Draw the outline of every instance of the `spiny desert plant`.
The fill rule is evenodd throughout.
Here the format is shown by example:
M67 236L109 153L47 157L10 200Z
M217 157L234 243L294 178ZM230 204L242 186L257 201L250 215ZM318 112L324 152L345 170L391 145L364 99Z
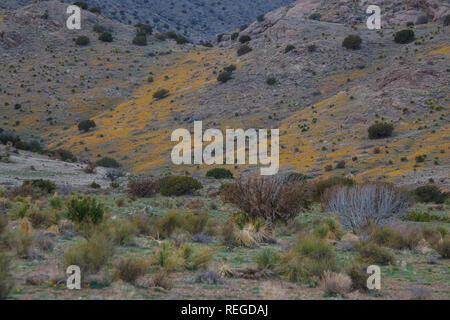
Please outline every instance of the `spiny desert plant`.
M327 190L324 196L325 211L332 214L337 214L342 225L346 228L356 231L370 222L380 225L384 225L390 223L396 219L400 219L408 207L408 198L405 192L398 188L390 184L382 183L367 183L351 186L337 186Z
M351 278L347 275L343 273L339 273L327 271L323 275L321 281L320 286L322 290L325 294L332 295L338 295L336 294L344 295L349 292L352 286L352 282Z

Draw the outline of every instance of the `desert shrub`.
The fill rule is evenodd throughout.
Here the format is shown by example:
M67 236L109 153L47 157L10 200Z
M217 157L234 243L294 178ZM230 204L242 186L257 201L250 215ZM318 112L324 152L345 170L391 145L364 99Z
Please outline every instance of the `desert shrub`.
M282 257L280 266L282 271L291 281L309 282L311 277L321 277L325 271L337 271L336 254L331 244L330 244L325 240L310 236L299 236L293 247L285 254Z
M153 98L157 99L159 99L157 100L162 99L168 96L170 92L168 91L170 90L164 89L160 89L153 93Z
M313 187L312 196L315 201L320 201L324 195L325 191L335 186L352 186L356 183L353 179L340 176L333 176L335 177L326 178L328 179L318 181Z
M161 194L165 196L179 196L192 193L197 190L203 188L202 184L197 180L191 177L185 176L176 176L172 177L169 177L163 185L161 185Z
M57 217L54 211L52 210L34 210L29 213L27 217L30 221L33 227L43 227L47 228L53 225L57 224Z
M441 191L439 187L435 185L425 185L427 186L422 186L415 189L414 192L415 195L420 202L428 203L433 202L437 204L441 204L445 202L445 201L448 197L448 193L442 192Z
M243 35L239 37L239 42L243 43L243 44L247 42L251 41L251 37L247 35Z
M231 35L231 40L234 41L239 37L239 33L237 32L233 32Z
M271 233L268 224L264 221L260 219L251 219L246 215L242 214L238 214L232 219L227 222L231 227L225 226L223 227L222 234L225 242L230 245L250 247L255 245L259 243L266 242L271 239Z
M150 178L142 178L140 179L133 179L128 182L128 193L134 196L146 198L147 197L151 197L156 194L159 190L159 183L156 181Z
M158 249L152 256L152 263L161 266L168 272L178 269L185 269L193 271L200 269L205 269L209 264L214 255L209 248L194 248L185 244L177 248L172 242L163 242Z
M171 290L173 287L173 281L170 275L166 271L162 270L157 272L152 276L151 283L152 286L162 288L166 290Z
M321 14L317 12L313 12L315 13L310 14L308 18L312 20L320 21L321 19Z
M402 44L406 44L411 42L414 41L415 37L415 34L413 30L409 29L405 29L397 32L394 37L394 41L397 43Z
M445 259L449 259L450 257L450 236L448 235L447 235L439 242L433 246L433 250L434 249L440 254L441 258Z
M102 205L97 203L95 199L80 197L73 197L67 205L67 215L69 219L78 224L88 223L99 224L103 219L104 209Z
M342 227L338 220L335 219L331 217L327 217L323 222L317 225L314 229L314 235L320 238L324 239L330 236L330 232L337 240L343 236L344 232Z
M152 256L151 260L152 264L157 265L163 268L167 271L170 272L176 269L183 267L185 262L183 253L181 249L176 247L173 243L169 242L163 242Z
M151 25L147 24L139 23L134 26L139 30L136 32L140 33L144 33L148 35L151 35L153 33L153 29Z
M83 274L97 273L104 266L110 261L114 253L114 247L112 241L106 234L101 233L97 233L88 239L84 239L66 249L64 253L64 263L66 268L71 265L75 265L79 266Z
M384 265L395 264L395 257L393 253L387 248L380 246L373 242L369 242L365 241L360 243L355 247L358 253L358 257L360 260L370 264Z
M113 243L117 245L125 245L131 243L132 238L136 235L137 231L135 224L131 221L127 219L117 219L108 221L107 231Z
M217 179L233 179L233 175L230 170L222 168L215 168L210 170L206 173L206 177Z
M277 79L274 77L270 77L266 78L266 84L271 85L275 85L277 83Z
M62 198L58 196L55 195L55 196L50 197L48 201L49 201L49 204L52 209L61 209L63 206L64 202Z
M19 257L23 258L27 258L31 255L34 245L35 235L32 229L30 224L27 219L20 219L19 224L20 228L15 233L12 239L10 240L13 247ZM20 226L22 222L26 227Z
M444 26L449 26L450 24L450 15L446 15L444 19Z
M226 83L228 81L232 79L232 72L227 71L224 71L220 72L217 78L217 81L222 83Z
M295 46L291 44L288 44L285 48L284 53L287 53L295 49Z
M198 283L208 284L213 285L222 283L221 278L219 274L213 271L204 271L196 274L195 278L195 282Z
M241 45L237 51L237 55L240 56L244 55L252 51L252 48L247 45L242 45L242 47Z
M337 186L327 190L324 196L325 211L333 214L337 214L342 225L348 229L357 230L371 222L377 225L384 225L389 223L396 219L400 219L406 210L409 202L406 193L392 185L380 183L367 183L350 186Z
M145 34L138 34L133 38L132 43L135 45L142 46L146 46L147 44L147 38Z
M280 258L280 256L277 251L271 248L266 248L260 251L259 251L255 257L255 261L259 269L263 269L274 270L278 265Z
M138 212L140 213L133 214L130 220L133 225L137 235L145 235L157 237L157 217L149 215L143 212Z
M57 149L59 150L55 150L53 153L54 156L59 158L63 161L68 162L76 162L77 160L77 158L70 151L63 149Z
M321 280L320 287L325 294L330 295L344 295L349 292L352 286L352 280L347 274L343 273L338 273L326 271L323 275Z
M107 157L103 157L103 158L99 160L96 162L96 166L98 166L108 168L119 168L120 166L120 164L115 159Z
M342 46L346 48L347 49L356 50L361 48L362 40L360 36L358 35L348 35L344 40L342 44Z
M428 213L430 212L425 212L414 211L410 212L404 216L404 220L408 221L421 222L429 222L438 221L446 223L450 223L450 217L443 216L432 214Z
M113 37L111 33L109 32L104 32L100 34L99 39L100 41L105 42L111 42L113 41Z
M422 228L422 234L424 239L433 247L435 247L446 235L448 230L440 228L436 226L432 227L426 226Z
M197 234L202 233L204 229L207 224L209 217L207 213L195 214L184 214L174 211L167 214L160 218L158 222L158 231L161 237L165 238L169 237L178 229L184 230L192 234Z
M85 36L80 36L76 38L75 43L79 46L87 46L90 42L90 41L89 37Z
M88 8L88 4L86 2L82 1L77 1L72 4L75 5L79 7L84 10L87 10Z
M7 256L4 252L1 252L0 255L0 300L6 300L13 286L12 278L10 272L11 268L10 264L11 262L11 258Z
M383 246L395 249L414 249L418 244L422 238L421 234L418 230L414 230L409 232L402 232L398 231L386 226L381 227L375 227L370 236L373 241L377 244Z
M20 186L15 187L9 192L9 196L10 198L23 197L21 198L34 197L36 194L36 192L33 186L29 184L23 184Z
M387 123L383 122L385 123L376 123L369 127L368 130L368 134L370 139L377 139L386 138L392 136L393 130L394 132L394 128L393 124Z
M231 72L235 71L237 68L236 66L231 64L231 65L226 66L228 67L224 67L224 71Z
M114 269L113 277L117 279L117 278L129 283L134 284L138 278L146 274L148 269L147 261L142 258L131 257L127 257L119 260Z
M24 181L23 185L30 185L40 190L41 191L48 193L52 193L56 188L56 184L49 180L38 179L34 179L36 180L28 180Z
M291 182L286 179L276 178L264 176L256 177L242 177L234 183L230 184L220 192L222 200L235 205L253 219L261 218L273 222L280 220L286 222L291 220L298 215L300 210L308 206L307 189L303 184L295 182Z
M107 28L102 25L96 24L93 27L93 31L100 34L106 32L107 30Z
M357 261L353 261L350 265L345 268L345 273L351 278L352 282L352 289L355 290L359 290L363 292L367 291L368 290L367 285L368 274L367 273L367 266Z
M186 37L180 36L179 36L175 39L176 41L176 43L181 45L184 44L188 43L189 41Z

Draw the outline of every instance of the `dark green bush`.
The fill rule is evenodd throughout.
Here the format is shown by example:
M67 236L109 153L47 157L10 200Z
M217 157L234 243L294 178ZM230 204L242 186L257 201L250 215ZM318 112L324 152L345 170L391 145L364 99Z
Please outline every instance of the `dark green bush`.
M365 242L358 244L357 249L359 256L360 260L370 264L375 264L384 265L395 264L395 257L392 252L388 248L382 247L373 242Z
M38 189L47 193L51 193L52 192L56 189L56 185L52 181L40 179L36 179L34 180L28 180L24 181L23 185L30 185Z
M82 1L76 1L78 2L74 2L73 5L75 5L79 7L84 10L87 10L88 8L88 4L86 2Z
M324 180L322 180L316 183L313 187L313 198L315 201L319 201L322 197L327 189L328 189L335 186L352 186L356 183L353 179L340 176L335 176Z
M169 94L169 90L165 89L160 89L153 93L153 98L158 99L162 99L168 96Z
M96 126L96 124L94 120L82 120L78 125L78 127L79 131L88 132L91 128L95 128Z
M265 15L263 14L257 16L257 21L259 22L263 22L265 19Z
M291 44L288 44L285 48L284 52L287 53L295 49L295 46Z
M140 24L136 24L135 27L138 28L138 33L144 33L148 35L151 35L153 33L153 29L151 25L147 24L138 23Z
M266 84L271 85L275 85L277 83L277 79L274 77L268 77L266 80Z
M180 36L179 35L176 39L176 43L179 44L185 44L189 42L187 38Z
M397 43L402 44L406 44L411 42L414 41L415 37L414 31L410 29L407 29L399 31L395 34L394 41Z
M243 35L239 37L239 42L243 43L247 43L247 42L251 41L251 37L247 35Z
M368 132L369 138L372 139L377 139L386 138L392 136L392 134L394 130L394 126L393 124L384 122L385 123L376 123L369 127Z
M235 65L230 65L226 67L225 66L224 71L228 72L232 72L236 70L237 69Z
M320 21L321 19L321 14L317 12L313 13L308 17L308 18L312 20Z
M137 34L134 38L132 42L135 45L142 46L146 46L147 44L147 38L145 34Z
M344 40L342 44L342 46L346 48L347 49L356 50L361 48L362 40L360 36L358 35L348 35Z
M99 40L103 42L111 42L113 41L113 37L111 33L109 32L104 32L99 36Z
M233 175L230 170L222 168L215 168L210 170L206 173L206 177L209 177L217 179L233 179Z
M217 81L223 83L225 83L231 79L232 79L232 72L227 71L224 71L220 72L217 78Z
M70 151L63 149L59 149L53 152L53 154L54 156L59 157L62 161L69 162L76 162L77 160L77 159Z
M427 203L432 202L439 204L440 204L444 203L448 196L448 194L444 192L441 192L440 188L438 186L432 185L425 185L427 186L422 186L415 189L414 193L418 200L421 202Z
M69 219L78 224L87 223L99 224L103 219L104 209L102 205L97 203L95 199L80 197L73 197L69 202L67 206L68 211L67 214Z
M238 49L237 54L239 56L241 56L246 54L252 51L252 48L247 45L243 45Z
M90 41L89 37L85 36L80 36L77 38L76 39L75 43L79 46L85 46L89 44L90 42Z
M98 166L108 168L119 168L120 166L120 165L115 159L107 157L103 157L103 158L99 160L96 162L96 166Z
M194 178L186 176L176 176L168 178L165 182L161 187L161 194L165 196L179 196L191 193L202 188L203 188L202 184Z

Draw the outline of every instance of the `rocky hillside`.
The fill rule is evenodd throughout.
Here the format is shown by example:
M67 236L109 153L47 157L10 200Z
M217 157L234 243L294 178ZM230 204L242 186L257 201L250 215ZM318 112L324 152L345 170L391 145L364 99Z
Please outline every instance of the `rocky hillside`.
M160 32L175 31L195 41L212 39L218 34L226 32L242 25L252 23L258 16L294 1L292 0L229 0L223 1L201 0L178 0L174 1L160 0L84 0L90 8L99 8L102 14L125 24L134 25L138 23L145 23L153 25ZM2 2L0 8L16 8L24 4L30 4L32 0L8 1ZM74 1L70 0L64 2L73 3Z
M93 40L89 46L78 48L63 29L43 20L43 27L55 34L36 28L27 32L42 32L42 38L26 32L27 26L22 16L34 15L35 20L48 8L50 21L59 19L50 9L61 5L55 2L20 9L6 15L0 26L0 33L17 34L17 39L27 39L14 47L4 43L0 53L7 63L1 66L1 111L4 116L2 127L29 136L37 134L48 147L69 149L85 160L107 155L115 158L132 172L160 174L178 171L188 171L194 175L203 175L208 166L175 167L170 161L170 152L175 144L170 141L171 132L177 128L193 129L193 120L203 120L204 128L280 128L280 169L300 172L314 176L346 175L361 179L383 179L405 184L427 183L430 179L448 189L449 151L449 31L442 21L448 11L443 3L439 2L439 15L429 17L429 23L412 26L416 40L406 45L394 42L394 33L405 28L404 22L423 15L426 10L418 8L413 16L403 16L412 9L408 7L387 11L392 20L401 24L391 23L379 31L366 29L365 23L352 25L353 19L327 21L325 12L333 12L333 2L305 0L273 11L238 34L234 31L223 36L217 47L209 48L158 40L152 36L147 47L129 45L135 29L86 12L92 25L99 22L112 25L117 40L107 44L97 41L93 32L87 32ZM392 122L394 129L393 137L373 140L368 138L368 127L376 122ZM357 34L363 39L359 51L342 48L343 38L351 34ZM94 119L98 127L86 133L80 133L76 123L87 117ZM218 73L231 63L237 67L229 81L221 83L216 80ZM241 35L248 35L250 39L247 44L253 51L237 56ZM161 89L169 90L169 96L163 99L153 99L153 93ZM250 170L248 166L229 166L235 172ZM348 5L357 15L364 16L365 6L355 9ZM313 12L321 12L321 21L309 18Z

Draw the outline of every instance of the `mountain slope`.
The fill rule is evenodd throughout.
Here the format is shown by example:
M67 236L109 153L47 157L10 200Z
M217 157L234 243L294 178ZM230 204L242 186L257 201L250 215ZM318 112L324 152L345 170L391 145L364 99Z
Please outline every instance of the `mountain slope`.
M170 159L170 153L175 144L170 141L171 132L178 128L193 129L193 120L203 120L203 128L280 128L281 171L292 170L315 176L346 175L360 180L383 179L405 184L427 183L429 179L448 188L449 150L449 78L448 61L450 52L448 30L440 21L414 27L417 41L406 45L393 42L393 33L405 27L384 28L381 32L367 30L364 25L355 28L348 25L307 19L311 11L323 7L323 2L308 0L268 13L264 22L255 22L240 34L250 34L252 52L242 56L235 55L240 43L225 38L220 44L221 48L206 48L154 41L155 45L163 45L172 52L149 59L137 48L128 46L142 68L129 70L132 76L151 73L154 81L150 83L140 82L136 87L130 84L136 80L122 79L130 95L121 95L117 103L105 102L103 108L92 109L88 100L81 101L68 94L61 97L69 109L79 111L95 120L97 128L89 133L79 133L74 117L63 117L52 126L44 126L30 122L13 127L20 132L30 130L41 133L49 147L70 149L84 159L92 159L100 155L109 155L117 159L131 171L144 174L188 171L194 175L203 174L210 166L174 166ZM370 140L367 135L367 128L376 121L386 121L394 123L394 135L388 139ZM347 35L357 33L363 38L362 49L353 51L342 48L342 41ZM231 80L223 84L216 81L217 73L230 63L238 66ZM151 94L160 89L170 90L169 97L157 101ZM101 44L95 43L89 48L83 48L82 59L91 51L107 50ZM247 166L229 166L235 172L252 170ZM29 119L18 111L11 119ZM427 155L425 162L416 162L416 156ZM268 76L277 80L273 86L266 83ZM290 44L295 48L286 53L285 48ZM127 65L121 60L119 69ZM85 72L96 75L93 69Z

